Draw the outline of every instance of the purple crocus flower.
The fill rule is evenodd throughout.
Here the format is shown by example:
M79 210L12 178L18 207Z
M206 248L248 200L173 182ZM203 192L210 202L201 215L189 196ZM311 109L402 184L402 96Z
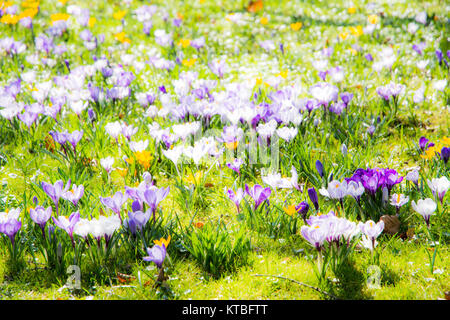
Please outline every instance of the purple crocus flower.
M154 262L157 266L160 270L161 269L166 255L166 249L165 244L162 244L162 246L158 245L155 245L151 248L147 248L147 252L148 256L144 257L143 258L144 261L150 262Z
M93 35L91 31L89 29L85 29L79 33L80 38L84 41L91 41L93 39Z
M73 237L73 233L75 226L78 222L80 219L80 214L77 210L77 212L73 212L68 218L64 216L59 216L56 220L54 216L52 219L53 221L56 226L66 231L70 237L72 242L72 245L75 249L75 245Z
M367 128L367 133L368 133L371 135L369 136L373 136L374 133L376 128L374 125L372 125Z
M138 200L134 200L132 204L132 210L133 212L140 211L143 209L142 203Z
M435 52L437 58L440 65L442 64L443 56L443 54L441 50L437 49Z
M243 162L243 160L239 158L237 158L231 163L227 163L228 168L229 168L234 171L239 175L240 175L240 167L242 166Z
M6 222L0 223L0 233L2 233L8 236L9 237L12 244L14 247L15 241L15 237L17 233L20 229L22 225L21 221L14 219L8 219Z
M120 220L122 224L122 218L120 212L122 207L126 202L128 200L128 196L127 193L123 193L119 191L118 191L111 197L100 197L100 199L101 203L118 215L120 219Z
M42 187L45 193L51 198L55 205L57 216L58 214L58 204L59 200L63 194L63 193L67 192L70 186L71 182L69 178L64 188L64 184L62 180L59 180L53 184L54 185L44 182L42 182Z
M95 111L91 108L89 108L88 111L88 116L90 121L93 122L95 120L96 116Z
M68 134L67 130L63 132L54 131L50 131L49 134L51 135L55 142L56 142L64 146L67 141Z
M310 199L314 206L317 212L319 210L319 206L317 193L314 187L309 189L308 190L308 194Z
M104 78L108 78L112 76L113 74L113 69L108 67L105 67L101 69L101 72Z
M228 67L225 60L217 60L210 62L208 65L211 70L214 74L220 78L224 78L223 77L226 71L227 73Z
M323 81L327 80L326 79L326 77L328 73L328 71L319 71L318 74L319 78Z
M162 188L158 189L154 188L145 190L144 195L140 195L142 201L146 203L150 208L152 210L153 218L154 223L156 220L156 210L160 202L165 199L168 194L170 190L170 186L166 188Z
M26 110L23 114L18 114L17 116L29 129L33 123L37 120L39 114L32 112Z
M346 108L346 104L342 102L337 102L339 103L332 104L330 107L330 111L334 113L339 116L344 110Z
M440 156L441 154L441 159L443 160L445 164L447 164L450 154L450 148L448 147L444 147L441 149Z
M324 167L320 160L317 160L315 164L317 172L319 173L320 177L323 177L324 175Z
M128 213L128 227L133 235L135 235L137 230L141 230L149 220L151 215L151 211L150 209L145 212L145 213L141 211L129 212Z
M390 97L391 97L391 93L388 87L386 86L381 86L376 88L376 91L380 97L382 97L384 100L389 101Z
M76 130L69 134L67 136L67 142L68 140L71 144L73 148L75 153L76 153L76 146L81 139L83 135L83 130L80 131Z
M306 216L309 210L309 204L305 201L304 201L295 206L296 211L301 215L303 220L305 220L304 221L306 225Z
M328 224L324 223L320 223L322 224L317 224L310 226L306 226L306 225L301 227L301 233L304 238L320 252L322 248L323 244L326 239L328 235Z
M151 30L153 26L152 21L148 20L143 22L143 29L142 29L144 34L149 35Z
M30 216L33 221L37 224L39 225L42 230L43 236L45 239L45 226L47 222L50 218L52 213L52 209L50 205L46 210L43 206L38 206L34 209L30 209Z
M345 92L344 92L340 94L340 97L343 103L347 106L349 104L353 97L354 96L353 93Z
M380 187L383 186L384 182L384 178L380 173L375 170L370 169L365 172L362 176L362 183L366 191L373 195L375 195L375 194Z
M255 185L250 189L248 185L246 183L245 188L245 190L246 194L250 195L255 202L254 209L255 210L265 201L267 200L271 193L271 191L270 187L264 188L260 185Z
M235 193L232 189L228 189L227 192L228 196L232 202L236 205L238 213L240 212L240 202L242 201L244 192L242 188L239 188Z
M430 147L434 146L434 143L427 143L429 142L429 138L428 140L427 138L422 136L419 140L419 146L422 151L423 151L429 148Z
M182 19L176 18L174 20L173 18L173 22L172 20L174 26L176 27L180 27L182 23Z
M369 53L364 56L365 57L367 61L373 61L373 58L371 54Z
M403 182L403 177L399 176L398 172L396 170L392 169L385 169L383 173L383 174L385 178L385 185L388 189L389 192L393 187L394 185L400 183L402 180Z
M418 44L414 44L412 47L412 49L418 53L420 55L422 55L424 48L425 50L426 44L425 42L422 42Z
M193 48L194 48L198 50L203 47L205 46L205 41L204 37L199 37L201 38L193 39L190 44Z
M167 93L167 91L164 85L163 85L159 87L158 86L159 91L165 94Z

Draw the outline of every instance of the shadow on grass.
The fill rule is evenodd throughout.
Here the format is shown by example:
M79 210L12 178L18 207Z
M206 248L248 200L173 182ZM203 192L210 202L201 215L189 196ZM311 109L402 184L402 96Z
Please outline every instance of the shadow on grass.
M366 275L355 267L355 262L349 262L344 264L337 270L335 275L338 280L338 284L331 283L328 292L332 294L341 299L348 300L363 300L373 298L364 291L366 285Z

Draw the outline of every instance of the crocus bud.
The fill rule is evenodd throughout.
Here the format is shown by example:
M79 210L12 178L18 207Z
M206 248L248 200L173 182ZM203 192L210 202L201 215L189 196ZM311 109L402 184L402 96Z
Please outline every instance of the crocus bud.
M450 154L450 148L448 147L443 147L441 150L440 155L441 153L441 159L443 160L445 164L447 164Z
M387 187L383 187L382 192L382 201L383 207L389 200L389 192Z
M309 189L308 190L308 194L310 199L314 206L317 212L319 210L319 206L317 193L314 187Z
M91 108L89 108L88 111L88 115L89 119L91 122L95 120L95 113L93 109Z
M347 155L348 150L346 144L342 144L341 148L341 152L344 157Z
M316 164L316 169L321 177L325 176L324 175L324 168L322 163L318 160L317 159L315 166Z
M302 201L297 207L296 205L296 210L301 216L304 221L306 225L306 217L307 213L309 210L309 205L306 201Z
M429 148L430 147L434 146L434 143L429 143L429 141L426 137L422 136L419 140L419 146L422 151L423 151Z
M438 59L439 64L441 64L442 63L443 55L442 51L438 49L438 50L435 51L437 59Z
M316 120L315 118L313 123L316 128L318 126L320 122L319 119L316 118Z

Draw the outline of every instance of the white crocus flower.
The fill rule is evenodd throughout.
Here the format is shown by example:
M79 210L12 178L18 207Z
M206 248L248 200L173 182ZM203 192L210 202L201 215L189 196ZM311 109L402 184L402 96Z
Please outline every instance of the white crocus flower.
M328 184L328 188L327 189L323 188L319 189L319 193L324 196L333 199L341 199L347 195L347 192L348 184L345 180L341 182L337 180L333 180Z
M424 219L427 224L428 227L429 225L429 221L430 217L434 212L437 208L437 204L431 199L429 198L425 198L427 199L419 199L416 205L416 201L412 201L412 208L418 213L422 215Z
M450 186L450 182L445 175L440 178L435 178L431 180L427 180L428 185L432 191L434 196L438 196L441 203L442 204L443 203L443 199L446 193Z
M115 159L114 158L110 156L110 157L100 159L100 163L103 168L109 173L112 171L113 167L112 167L114 163Z

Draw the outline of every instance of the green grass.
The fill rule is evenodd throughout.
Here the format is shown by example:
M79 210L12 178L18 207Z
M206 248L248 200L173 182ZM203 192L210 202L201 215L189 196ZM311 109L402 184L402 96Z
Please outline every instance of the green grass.
M280 159L281 174L289 176L291 165L297 166L300 185L321 187L313 165L318 158L323 162L327 173L333 172L335 179L347 178L357 167L392 167L404 175L409 167L420 166L426 179L449 175L448 167L436 160L428 161L421 158L415 146L422 135L435 142L450 136L449 91L438 93L431 85L434 80L448 79L448 69L438 65L434 53L435 48L448 49L448 8L443 1L376 1L384 17L374 35L351 36L343 42L338 35L350 27L367 24L367 1L357 2L355 15L348 14L346 1L264 1L264 10L254 14L245 13L246 1L192 1L151 1L160 7L166 7L172 20L178 12L184 16L182 26L174 31L175 50L162 49L141 32L142 26L130 13L145 2L133 1L125 19L124 31L131 40L131 48L121 47L113 35L120 22L112 19L112 13L124 7L120 1L69 1L90 9L97 22L91 30L96 35L104 32L106 39L95 55L105 54L113 63L120 62L125 54L135 54L134 60L145 62L150 51L172 60L182 50L186 59L197 58L194 67L178 65L169 73L145 65L141 72L130 66L137 76L132 85L133 91L157 91L161 84L174 93L173 81L184 71L198 71L199 78L217 79L219 90L232 81L254 83L260 78L264 83L253 88L253 93L261 91L260 99L265 99L273 89L263 84L273 76L287 70L287 77L281 80L280 87L296 83L304 87L302 96L308 97L307 88L320 80L312 64L320 49L331 46L335 49L328 66L343 66L347 75L338 89L355 93L353 102L340 118L333 115L328 119L313 115L322 122L316 127L310 119L301 125L293 148L283 147ZM100 159L110 155L116 158L115 167L126 167L127 163L120 158L128 151L125 139L119 139L119 146L103 130L104 124L121 119L140 128L133 141L150 139L150 149L154 157L150 171L159 186L170 186L170 193L160 206L163 219L178 217L173 230L163 229L174 238L168 248L170 258L165 262L166 287L153 287L158 273L153 264L133 260L123 247L115 253L124 262L101 280L90 274L92 266L87 263L82 270L82 289L73 291L63 287L69 275L58 275L44 267L42 256L25 254L26 271L15 275L8 270L6 249L0 247L0 299L242 299L326 299L330 297L292 281L256 275L270 275L286 277L315 287L319 286L310 263L306 257L315 253L298 232L294 235L281 232L274 238L250 229L238 219L235 206L224 196L223 189L240 183L224 163L221 170L213 168L198 188L199 192L188 209L175 182L177 174L172 163L159 154L149 135L150 120L142 116L144 110L131 99L116 105L96 106L98 130L94 131L84 116L81 122L72 113L56 122L49 119L31 132L19 121L10 122L0 117L0 154L7 159L0 162L0 211L20 206L23 220L31 223L26 212L35 196L46 206L52 203L39 186L40 181L54 182L59 179L86 186L86 193L79 205L82 216L99 216L101 205L98 196L108 196L142 180L130 172L124 178L114 171L109 179L99 164ZM409 204L402 208L402 233L415 226L416 238L403 240L383 235L379 240L381 277L379 289L368 289L369 252L358 248L338 274L328 271L326 283L321 289L341 299L439 299L450 289L448 194L445 196L443 217L432 221L435 233L444 230L434 267L439 273L430 274L427 240L422 220ZM184 233L195 222L215 222L220 219L233 230L244 229L251 241L251 250L246 263L216 277L210 276L183 247ZM85 134L78 150L80 158L70 161L60 152L49 152L44 145L49 130L72 130L83 129ZM374 88L392 81L407 85L407 92L400 100L398 113L391 120ZM64 58L69 58L72 66L95 63L92 56L84 47L77 30L70 29L64 41L72 45ZM394 72L384 69L376 73L363 56L367 51L375 55L387 45L399 51ZM5 85L17 77L20 64L41 74L46 70L40 65L33 67L22 54L17 61L2 55L0 83ZM50 14L65 11L60 3L43 1L35 23L35 35L48 27ZM207 66L208 60L225 55L231 70L224 80L216 78ZM414 13L425 9L433 22L412 35L401 29L414 20ZM282 208L286 199L295 204L308 198L306 193L290 193L279 190L269 200ZM24 28L0 25L1 34L12 36L32 47L31 36ZM177 44L180 39L192 39L204 35L208 46L198 52L190 47L183 50ZM412 91L426 84L427 101L418 105L412 103ZM261 171L253 168L247 170L244 184L261 183ZM397 191L411 194L412 199L431 197L429 189L416 194L403 184ZM414 55L410 46L426 39L428 44L423 57ZM226 18L232 11L244 14L244 26L231 23ZM259 41L273 39L277 48L268 54L259 45ZM370 138L365 129L375 122L380 114L384 119ZM320 197L322 213L335 208L335 204ZM430 62L425 73L414 65L425 56ZM185 177L192 171L210 169L206 166L183 168L181 176ZM159 16L154 16L153 30L167 27ZM67 73L59 60L57 66L51 69L52 75ZM393 212L392 207L369 213L374 217ZM298 32L292 32L289 24L298 21L304 24ZM345 206L351 212L356 210L352 199L346 199ZM156 118L157 122L164 128L172 123L168 119ZM348 147L348 157L341 156L342 143ZM348 49L353 46L363 49L354 56ZM129 275L129 281L118 279L117 272ZM266 26L259 23L262 16L270 17ZM89 167L81 163L83 157L93 161ZM284 44L285 54L278 50L279 42ZM70 214L73 207L65 205L65 214ZM93 81L99 83L104 80L97 76ZM221 125L213 123L212 128L221 129ZM116 48L108 53L108 46Z

